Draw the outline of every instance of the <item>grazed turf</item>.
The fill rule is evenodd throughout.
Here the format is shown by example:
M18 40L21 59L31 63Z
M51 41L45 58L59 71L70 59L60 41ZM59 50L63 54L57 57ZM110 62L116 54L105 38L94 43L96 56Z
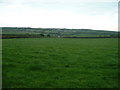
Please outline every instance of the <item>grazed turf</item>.
M109 38L111 39L78 39L56 38L46 38L32 39L28 38L26 39L4 39L3 42L3 88L113 88L118 87L118 82L117 84L118 78L118 69L117 65L118 61L118 40L114 38L115 39Z

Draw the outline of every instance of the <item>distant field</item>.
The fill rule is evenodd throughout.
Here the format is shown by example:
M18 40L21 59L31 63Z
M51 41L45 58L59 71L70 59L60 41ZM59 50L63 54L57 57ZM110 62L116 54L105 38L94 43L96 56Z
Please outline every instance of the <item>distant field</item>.
M22 27L2 27L2 34L3 38L8 38L19 37L17 38L21 37L19 38L24 37L39 37L40 39L42 33L42 38L44 34L44 37L50 36L48 37L105 37L103 38L107 37L114 38L120 37L118 33L120 33L116 31L100 30L84 29L67 29L63 28L65 29L59 28L38 28Z
M2 46L3 52L2 56L3 60L3 88L114 88L118 87L118 42L117 38L112 38L86 39L54 38L26 38L24 39L3 39L3 48Z

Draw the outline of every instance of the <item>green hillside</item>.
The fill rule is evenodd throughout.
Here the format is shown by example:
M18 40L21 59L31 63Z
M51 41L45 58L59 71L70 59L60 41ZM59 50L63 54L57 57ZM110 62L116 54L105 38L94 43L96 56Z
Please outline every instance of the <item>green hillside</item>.
M84 29L73 29L57 28L38 28L22 27L2 27L2 32L3 36L8 35L6 36L13 35L11 36L18 35L18 33L20 37L21 34L25 36L28 35L38 35L36 36L41 37L41 34L45 35L44 36L59 37L118 37L118 32L114 31L100 30Z

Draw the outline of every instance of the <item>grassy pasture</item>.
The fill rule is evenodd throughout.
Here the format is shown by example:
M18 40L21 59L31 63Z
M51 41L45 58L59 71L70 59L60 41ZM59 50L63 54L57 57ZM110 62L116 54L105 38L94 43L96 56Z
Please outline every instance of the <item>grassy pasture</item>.
M90 39L81 39L59 38L31 38L28 38L24 39L3 39L2 55L3 61L3 88L114 88L118 87L118 41L116 38L112 38Z

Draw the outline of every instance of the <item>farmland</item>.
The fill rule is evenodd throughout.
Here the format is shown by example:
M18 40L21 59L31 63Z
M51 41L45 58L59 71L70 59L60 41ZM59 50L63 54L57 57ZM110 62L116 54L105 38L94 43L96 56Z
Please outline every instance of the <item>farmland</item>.
M46 38L51 37L68 37L66 38L71 37L80 37L78 38L85 37L90 37L88 38L92 37L99 38L97 37L101 38L105 37L107 38L111 38L120 37L118 33L120 32L114 31L100 30L84 29L74 29L58 28L38 28L22 27L2 27L2 38L30 38L28 37L33 38L48 37Z
M118 39L116 38L84 38L21 38L17 39L4 39L2 40L3 46L2 45L3 74L3 88L117 88L118 86Z

